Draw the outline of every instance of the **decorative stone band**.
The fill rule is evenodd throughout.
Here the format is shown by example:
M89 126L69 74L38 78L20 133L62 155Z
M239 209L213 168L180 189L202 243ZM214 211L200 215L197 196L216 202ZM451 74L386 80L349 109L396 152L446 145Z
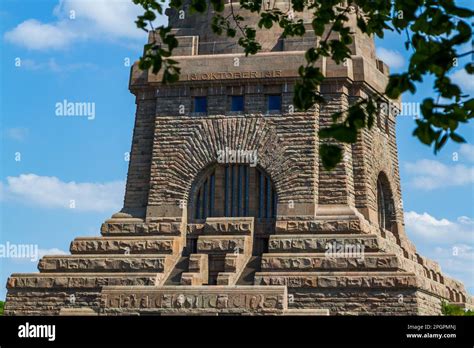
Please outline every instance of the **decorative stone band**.
M199 223L187 224L187 235L194 234L194 235L205 234L215 235L218 234L237 234L250 235L253 230L253 226L246 222L237 222L221 221L223 222Z
M101 234L104 236L113 235L111 236L124 235L148 235L152 234L161 235L180 235L182 230L184 229L184 224L180 222L163 222L141 223L122 223L104 222L101 227Z
M206 234L236 234L253 235L254 227L254 217L248 217L244 218L240 217L238 218L207 218L204 227L203 232Z
M140 254L171 254L179 251L179 237L155 236L147 236L145 237L85 237L77 238L71 243L70 250L72 254Z
M253 315L258 314L282 314L287 307L287 286L201 286L197 287L187 286L164 286L159 288L153 287L131 286L133 287L104 287L101 294L101 314L122 314L126 315L142 313L169 314L191 313L196 314L233 313Z
M273 272L257 272L255 276L255 285L286 286L293 288L408 288L413 288L417 286L417 280L415 275L410 273L392 272L374 273L376 272L346 272L342 275L338 275L331 272L310 272L306 273L292 272L277 273Z
M260 54L250 57L246 57L241 53L210 55L188 56L182 56L178 58L182 72L180 78L180 82L187 81L199 81L244 80L264 78L298 77L298 67L306 63L304 55L304 52L269 52ZM147 77L148 83L161 85L163 73L153 74L150 69ZM131 86L138 82L136 80L141 74L136 65L134 65L131 78ZM322 71L325 75L325 59L322 59L315 63ZM240 60L239 65L235 66L228 61L234 62L236 58ZM345 76L349 75L352 71L345 71ZM212 58L212 64L209 63Z
M343 246L348 245L359 246L363 246L364 251L379 251L381 248L380 244L381 238L376 235L340 235L336 234L322 235L313 235L271 235L269 241L269 251L273 253L290 252L308 253L309 252L323 252L334 245L339 245Z
M251 241L249 236L199 236L197 242L197 251L200 253L231 253L242 254L249 249L251 249Z
M374 232L374 229L370 227L369 223L356 218L352 219L344 220L326 220L328 219L320 220L278 220L276 223L276 234L309 233L327 233L325 234L334 233L370 233Z
M320 270L347 271L363 270L372 271L396 271L401 269L397 256L395 255L380 253L365 253L360 256L348 257L329 257L323 253L306 253L296 254L292 253L278 254L263 254L261 266L262 271L304 271L308 272Z
M265 286L264 285L274 286L279 285L291 288L336 288L340 289L353 288L389 289L404 288L414 288L447 300L453 301L452 296L453 290L448 288L444 285L427 278L418 276L410 272L346 272L342 273L326 272L307 272L303 273L299 272L286 271L284 272L257 272L255 275L255 285ZM455 292L464 303L468 299L465 291Z
M155 285L159 282L160 274L154 273L89 273L73 274L69 273L39 274L14 274L7 280L7 289L18 288L50 289L76 289L80 288L97 289L106 286L110 286Z
M171 266L172 260L171 256L157 255L141 255L137 256L127 255L66 255L62 256L46 256L41 259L38 266L39 272L148 272L163 272Z

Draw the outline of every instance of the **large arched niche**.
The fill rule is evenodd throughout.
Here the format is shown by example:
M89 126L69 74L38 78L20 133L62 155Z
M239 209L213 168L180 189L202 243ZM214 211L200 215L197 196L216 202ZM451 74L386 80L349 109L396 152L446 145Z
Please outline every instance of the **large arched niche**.
M376 185L377 213L379 227L383 229L387 230L391 232L398 238L397 226L397 219L396 212L393 195L389 180L386 174L382 170L378 175Z
M253 166L243 163L228 164L212 163L200 172L192 183L188 198L188 222L202 222L209 217L254 217L257 221L274 220L276 216L278 200L278 194L272 179L261 166Z
M252 254L257 256L268 251L268 245L269 235L274 232L278 201L278 195L277 190L269 174L260 166L251 166L247 164L227 164L213 163L205 168L195 177L188 195L188 223L204 223L208 217L225 218L254 217L254 234ZM196 252L197 236L188 235L186 241L186 249L188 253Z
M302 167L300 155L295 154L296 149L302 150L302 145L290 139L285 139L279 135L276 126L265 117L217 118L202 119L190 118L185 132L178 128L183 133L177 145L171 151L168 142L158 142L154 149L154 160L152 164L152 175L148 201L147 216L160 216L181 217L186 209L182 209L182 204L189 206L192 199L191 193L194 183L202 177L202 173L218 161L218 153L226 149L257 152L257 166L270 176L277 192L280 202L295 202L296 207L314 201L314 183L305 190L295 190L295 187L301 188L303 178L311 177L314 166L309 163ZM281 215L293 215L286 212ZM304 151L309 151L309 144ZM192 216L186 212L186 217ZM299 210L292 209L291 213Z

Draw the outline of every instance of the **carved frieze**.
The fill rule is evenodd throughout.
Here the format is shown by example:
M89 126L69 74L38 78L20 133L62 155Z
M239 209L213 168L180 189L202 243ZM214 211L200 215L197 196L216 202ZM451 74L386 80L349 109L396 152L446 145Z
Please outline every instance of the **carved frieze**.
M199 310L212 312L221 310L238 311L283 311L287 306L287 298L286 287L273 287L269 286L263 287L215 287L203 286L198 289L181 285L180 287L164 287L151 289L144 287L125 288L115 287L104 287L101 296L101 308L105 310L115 309L118 310L157 310L161 311L172 310Z

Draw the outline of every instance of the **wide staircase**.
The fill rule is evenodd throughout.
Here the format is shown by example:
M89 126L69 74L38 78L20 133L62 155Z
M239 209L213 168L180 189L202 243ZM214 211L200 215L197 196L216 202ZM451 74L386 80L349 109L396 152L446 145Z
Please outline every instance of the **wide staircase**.
M46 314L58 314L60 308L99 307L101 290L108 286L161 286L170 276L180 258L180 252L182 248L182 239L179 228L161 228L150 232L148 228L140 229L138 223L126 224L116 223L101 230L102 237L80 237L71 242L70 249L71 255L56 255L44 256L38 263L39 273L32 273L12 274L7 283L8 293L8 303L5 314L20 312L25 315ZM47 308L39 308L37 301L39 296Z
M390 232L382 231L358 218L348 217L345 221L339 217L333 221L329 219L291 221L279 220L268 236L268 251L255 253L255 227L253 218L208 218L202 223L182 225L178 222L148 223L141 222L109 223L102 229L102 237L86 237L74 239L70 247L71 255L44 256L37 265L41 273L27 274L14 274L9 278L6 314L85 314L84 308L97 315L156 314L164 315L225 314L234 315L285 314L297 315L352 314L417 314L423 300L418 290L457 302L463 302L465 291L460 283L443 276L437 264L401 247ZM192 249L185 248L185 235L196 242ZM38 308L38 297L42 306Z

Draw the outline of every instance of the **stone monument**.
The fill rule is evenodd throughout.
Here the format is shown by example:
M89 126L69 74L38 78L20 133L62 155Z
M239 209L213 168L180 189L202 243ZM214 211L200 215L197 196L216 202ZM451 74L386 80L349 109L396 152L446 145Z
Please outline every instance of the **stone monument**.
M351 24L354 29L351 59L339 65L329 59L321 59L317 64L326 77L319 90L328 102L302 113L292 106L294 84L298 79L298 67L305 63L304 52L319 43L311 26L311 13L302 13L306 28L304 37L283 38L281 28L257 31L257 38L263 48L261 53L246 57L234 39L213 34L208 26L214 13L210 10L206 14L181 16L177 11L168 11L169 20L180 45L173 53L181 68L180 81L173 84L161 84L162 75L140 70L136 63L131 70L130 91L135 95L137 108L123 209L102 224L100 237L77 238L70 244L71 255L45 256L39 262L39 273L10 275L5 315L68 315L81 314L104 315L146 314L165 315L260 315L264 314L345 315L440 315L442 300L469 307L473 304L462 283L443 275L438 264L420 255L405 234L395 131L396 113L382 105L392 105L398 101L382 101L374 127L362 131L356 144L344 146L344 159L333 171L326 171L320 162L318 130L331 124L331 115L366 96L384 92L388 79L388 66L376 57L373 39L359 32L352 17ZM241 11L246 24L256 24L259 15ZM284 8L288 3L277 0L275 6ZM226 4L224 15L229 13L231 4Z

